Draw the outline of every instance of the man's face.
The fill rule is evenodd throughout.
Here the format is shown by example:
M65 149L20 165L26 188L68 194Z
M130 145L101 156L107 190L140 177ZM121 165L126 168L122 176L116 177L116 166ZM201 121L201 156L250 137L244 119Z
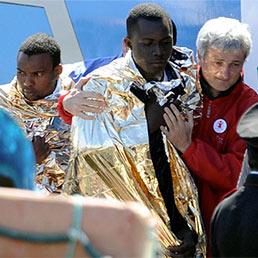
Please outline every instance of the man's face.
M128 40L128 44L132 50L132 54L135 62L144 78L148 81L153 80L158 80L162 79L166 65L172 53L172 34L169 29L169 25L162 20L149 20L141 18L137 21L134 32L131 38Z
M61 64L53 68L51 56L47 53L29 56L23 53L24 52L19 52L17 59L17 78L19 86L23 94L28 100L32 101L42 99L47 96L53 93L56 86L56 82L60 73L61 73L62 69Z
M245 53L241 50L226 50L224 51L219 49L209 48L203 59L199 58L199 62L201 66L202 72L205 79L211 87L212 93L214 97L218 96L220 92L226 91L227 90L236 83L240 76L243 66L245 59Z

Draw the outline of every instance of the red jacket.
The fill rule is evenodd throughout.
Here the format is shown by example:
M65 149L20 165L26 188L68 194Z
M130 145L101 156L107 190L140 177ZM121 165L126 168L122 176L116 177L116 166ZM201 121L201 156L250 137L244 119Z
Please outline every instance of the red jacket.
M253 104L258 101L258 96L256 92L240 81L228 95L211 100L204 94L202 117L195 124L192 139L192 143L184 153L182 157L195 179L199 194L200 204L205 226L207 233L209 233L211 216L216 206L225 194L235 188L241 168L244 152L246 147L245 143L238 135L236 131L236 127L239 119L244 112Z

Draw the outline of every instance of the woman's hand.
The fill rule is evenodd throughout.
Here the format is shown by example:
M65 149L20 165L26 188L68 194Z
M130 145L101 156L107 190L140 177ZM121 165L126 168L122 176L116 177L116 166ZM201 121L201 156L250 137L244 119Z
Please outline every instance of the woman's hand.
M165 134L168 140L173 144L176 149L183 153L186 151L186 150L190 145L192 141L193 119L193 115L189 112L187 112L187 118L184 118L175 105L171 104L169 109L167 106L164 110L165 112L163 116L166 124L166 126L162 126L160 127L161 131Z

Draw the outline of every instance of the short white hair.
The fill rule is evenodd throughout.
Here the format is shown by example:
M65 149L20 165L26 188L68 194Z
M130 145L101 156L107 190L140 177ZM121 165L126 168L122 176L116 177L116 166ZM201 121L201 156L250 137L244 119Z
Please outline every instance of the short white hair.
M219 17L214 19L209 20L203 25L198 34L196 42L197 51L198 51L200 58L204 58L206 53L209 48L214 48L223 50L234 50L239 49L243 50L245 54L245 59L249 55L252 43L251 35L248 29L248 25L241 22L235 19L223 17Z

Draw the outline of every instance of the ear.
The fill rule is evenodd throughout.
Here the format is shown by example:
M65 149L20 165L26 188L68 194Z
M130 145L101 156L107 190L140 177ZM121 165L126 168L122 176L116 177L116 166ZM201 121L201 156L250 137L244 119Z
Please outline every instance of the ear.
M123 38L122 45L122 50L123 58L125 56L129 49L127 39L125 38Z
M200 66L202 62L202 58L199 50L197 52L197 61L199 65L200 63Z
M126 48L131 49L132 49L132 48L131 40L128 36L123 39L123 44Z
M55 71L56 76L58 76L62 73L63 69L62 65L60 64L58 65L54 68L54 73Z

